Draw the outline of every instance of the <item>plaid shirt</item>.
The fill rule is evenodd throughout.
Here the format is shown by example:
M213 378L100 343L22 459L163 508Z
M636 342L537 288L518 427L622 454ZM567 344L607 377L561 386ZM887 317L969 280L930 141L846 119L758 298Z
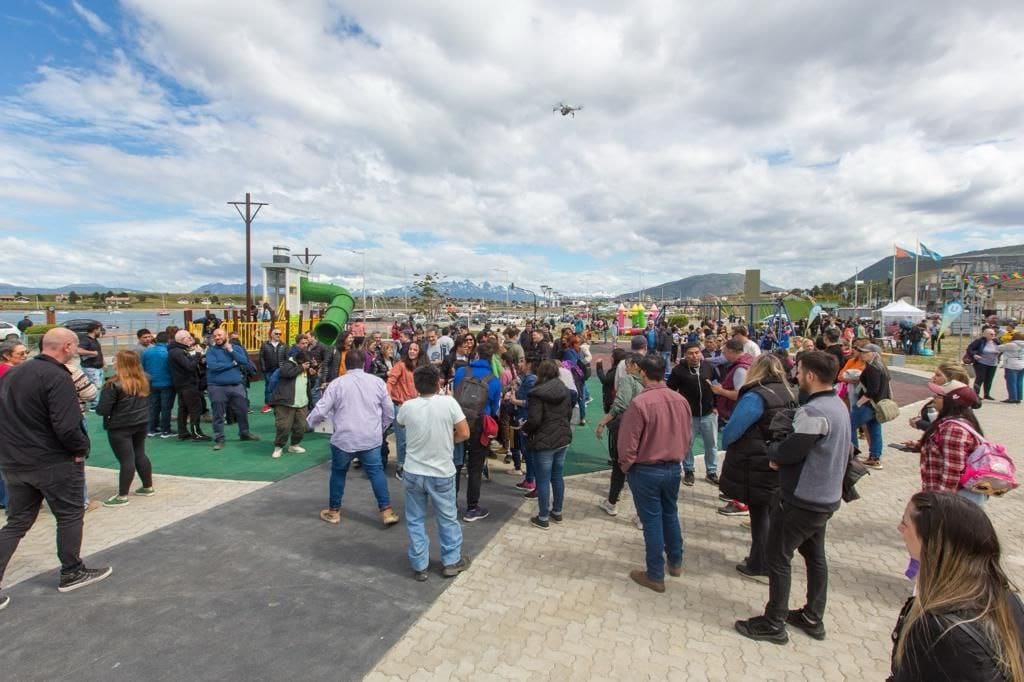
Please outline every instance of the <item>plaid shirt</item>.
M920 471L922 482L922 492L936 491L957 492L960 487L960 479L966 467L967 458L977 446L977 440L956 419L945 419L940 423L927 442L922 444L920 456Z

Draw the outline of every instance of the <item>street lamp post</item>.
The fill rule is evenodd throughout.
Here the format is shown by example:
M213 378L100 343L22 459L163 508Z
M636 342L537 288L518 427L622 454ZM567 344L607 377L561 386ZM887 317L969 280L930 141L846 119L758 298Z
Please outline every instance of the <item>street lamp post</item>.
M534 312L533 319L535 323L537 320L537 310L538 306L537 299L537 294L530 290L520 287L516 287L515 284L510 282L509 285L509 290L515 290L517 289L526 293L533 296L533 308Z
M367 296L365 272L366 272L365 250L362 250L347 248L343 249L344 250L357 254L361 256L361 271L362 287L363 309L364 318L367 314Z

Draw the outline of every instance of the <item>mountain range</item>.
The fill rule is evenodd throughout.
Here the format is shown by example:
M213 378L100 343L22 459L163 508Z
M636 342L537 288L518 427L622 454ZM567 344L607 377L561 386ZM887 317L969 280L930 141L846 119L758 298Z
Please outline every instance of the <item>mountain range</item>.
M742 293L744 288L745 275L738 273L709 273L690 276L685 278L644 288L642 292L644 296L649 296L659 299L677 299L700 298L707 295L722 295ZM633 291L618 295L622 299L637 299L641 292ZM761 291L782 291L782 289L761 281Z
M118 287L110 287L104 284L90 283L81 283L71 284L60 287L39 287L23 286L4 283L0 283L0 294L15 294L18 292L25 296L60 293L67 294L73 291L79 294L90 294L95 291L104 292L111 290L115 292L127 291L128 292L133 292L138 290L128 290Z

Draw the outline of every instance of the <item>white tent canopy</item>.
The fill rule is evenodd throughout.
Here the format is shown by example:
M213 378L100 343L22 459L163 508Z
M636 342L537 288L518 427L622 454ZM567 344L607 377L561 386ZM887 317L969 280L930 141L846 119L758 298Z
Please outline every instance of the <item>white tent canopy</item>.
M917 322L922 320L926 317L926 312L902 300L893 302L874 312L881 317L883 321L890 320L901 320L908 319Z

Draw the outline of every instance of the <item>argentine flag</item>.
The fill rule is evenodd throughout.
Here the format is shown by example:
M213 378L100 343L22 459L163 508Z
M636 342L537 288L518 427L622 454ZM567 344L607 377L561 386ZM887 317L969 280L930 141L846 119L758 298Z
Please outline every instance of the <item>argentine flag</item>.
M940 254L929 249L923 244L919 242L919 250L921 255L925 257L929 257L935 261L941 261L942 257Z

